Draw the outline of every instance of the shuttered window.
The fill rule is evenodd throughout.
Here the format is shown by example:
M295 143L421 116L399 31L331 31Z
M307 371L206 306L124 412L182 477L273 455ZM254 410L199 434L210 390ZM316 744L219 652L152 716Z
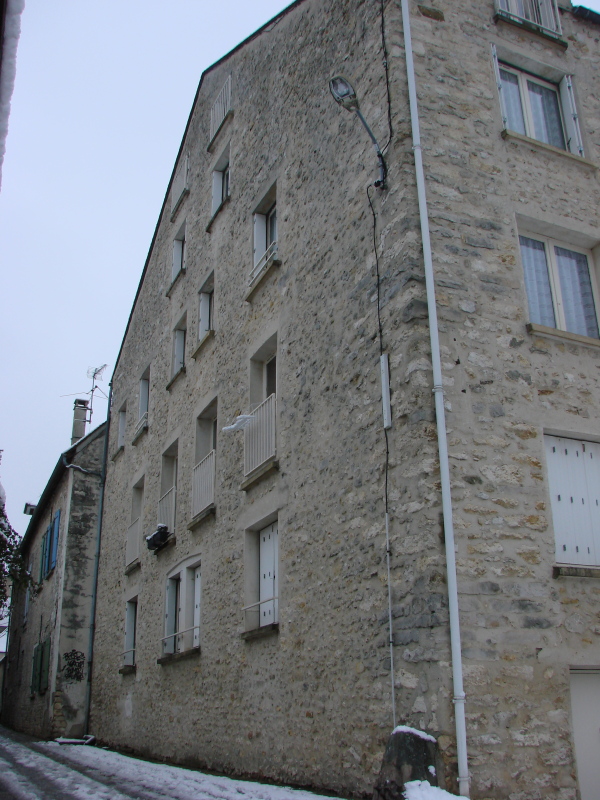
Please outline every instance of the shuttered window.
M49 555L48 572L55 568L57 562L58 546L59 537L60 519L61 511L57 510L54 516L51 528L52 532L51 539L51 544L49 548Z
M593 566L600 565L600 444L553 436L545 436L546 457L556 549L556 561L561 564Z
M48 689L49 683L50 654L51 650L51 641L49 637L45 641L40 643L34 647L32 665L31 683L30 688L32 694L37 692L43 693Z
M259 575L260 627L278 622L278 571L277 567L278 557L278 536L277 521L261 530L259 534Z

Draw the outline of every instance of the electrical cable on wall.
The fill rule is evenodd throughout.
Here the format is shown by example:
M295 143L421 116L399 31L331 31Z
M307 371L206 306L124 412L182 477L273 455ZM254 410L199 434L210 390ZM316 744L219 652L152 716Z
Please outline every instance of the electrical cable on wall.
M389 132L388 139L382 149L384 155L393 137L392 115L391 106L389 75L389 68L388 55L385 32L384 0L381 0L381 12L380 16L381 22L381 33L383 56L383 63L385 74L387 101L387 115Z

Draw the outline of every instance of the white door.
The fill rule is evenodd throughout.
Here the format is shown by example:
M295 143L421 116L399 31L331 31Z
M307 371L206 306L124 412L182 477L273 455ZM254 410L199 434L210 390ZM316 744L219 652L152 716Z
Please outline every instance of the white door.
M598 800L600 796L600 671L583 671L572 670L571 675L571 695L572 723L577 769L581 800Z

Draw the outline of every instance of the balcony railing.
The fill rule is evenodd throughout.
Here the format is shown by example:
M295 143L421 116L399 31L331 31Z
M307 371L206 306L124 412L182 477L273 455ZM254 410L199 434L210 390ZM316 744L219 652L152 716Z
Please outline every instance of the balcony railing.
M200 647L200 626L197 625L190 628L170 634L161 639L163 655L183 652L190 649Z
M277 258L278 250L278 243L276 239L270 245L251 271L248 283L250 287L261 273L266 266Z
M195 517L203 511L214 502L215 460L215 450L212 450L209 454L194 467L192 478L192 517Z
M123 666L135 666L135 648L126 651L122 654L123 662Z
M167 526L170 533L174 533L175 527L176 493L176 487L172 487L160 498L158 508L158 525L162 524Z
M137 518L128 528L126 538L126 566L130 564L139 558L140 530L140 518Z
M515 22L529 24L555 36L561 36L562 32L559 12L556 0L496 0L496 13L500 16Z
M133 437L133 442L136 440L143 430L147 429L148 425L148 412L146 411L140 418L136 426Z
M245 614L245 622L246 630L250 630L267 625L278 622L278 596L273 596L244 607L242 610ZM266 605L266 609L261 608ZM261 613L266 610L266 614Z
M231 109L231 87L232 83L230 75L225 82L220 92L211 109L210 134L210 141L212 142L225 118Z
M248 475L276 454L276 395L272 394L254 410L252 421L244 428L244 476Z

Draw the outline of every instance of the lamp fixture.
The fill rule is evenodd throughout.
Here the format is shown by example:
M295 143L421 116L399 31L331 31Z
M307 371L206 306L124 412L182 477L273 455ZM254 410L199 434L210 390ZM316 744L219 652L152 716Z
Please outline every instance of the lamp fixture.
M332 95L336 102L346 110L355 112L366 130L375 148L379 162L380 178L373 184L379 188L385 188L385 181L387 174L387 169L384 158L378 143L373 133L360 110L357 95L350 81L340 74L330 79L329 86Z

